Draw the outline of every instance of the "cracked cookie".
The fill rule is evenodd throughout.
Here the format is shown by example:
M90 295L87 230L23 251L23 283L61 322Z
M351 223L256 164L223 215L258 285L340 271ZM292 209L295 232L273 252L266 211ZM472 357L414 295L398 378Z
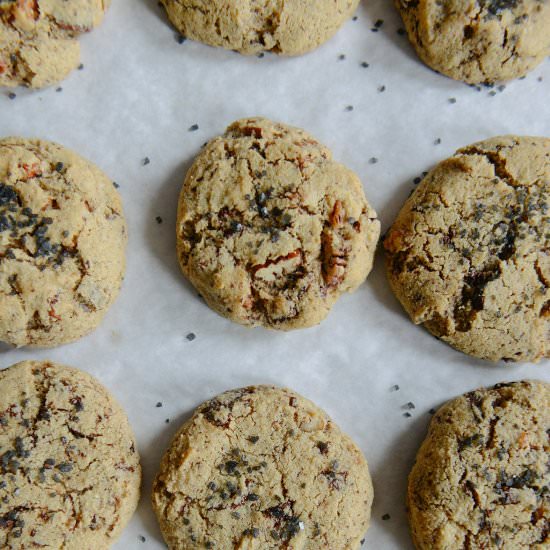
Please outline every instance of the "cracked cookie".
M0 139L0 340L18 346L53 346L73 341L95 329L119 292L125 266L126 226L119 196L110 180L94 165L59 145L43 141L18 138Z
M35 88L39 88L51 85L65 78L80 63L80 50L77 38L80 34L90 31L100 23L111 0L30 0L0 0L0 86L14 86L23 85Z
M409 520L415 545L420 550L445 550L499 548L512 550L548 548L550 511L550 472L548 467L550 422L550 384L536 381L520 381L472 391L445 404L432 419L427 437L421 447L409 478L408 495Z
M523 76L550 55L550 0L453 0L449 1L427 0L394 0L402 16L410 40L422 60L431 68L452 78L473 84L508 80Z
M340 295L355 290L365 279L371 269L380 227L376 214L366 201L361 183L353 172L333 160L330 151L302 130L260 118L252 118L234 122L223 135L208 143L187 174L180 196L177 227L177 250L182 270L214 310L238 323L285 330L312 326L323 320Z
M184 550L200 548L247 549L273 549L284 548L298 550L326 548L345 550L357 549L369 523L373 492L367 464L360 450L317 406L290 390L271 386L252 386L226 392L200 406L189 421L182 426L164 457L153 488L152 501L165 539L170 549Z
M141 479L141 471L134 437L124 412L107 391L95 378L79 370L49 362L25 361L0 372L0 548L13 550L33 548L107 549L121 533L137 506Z
M442 162L428 174L405 204L385 239L388 277L394 292L414 322L423 325L435 335L463 352L488 360L533 361L550 356L550 138L505 136L490 139L461 149L452 157Z
M254 54L267 51L290 56L303 54L316 48L331 38L353 13L360 0L268 0L264 1L252 0L161 0L173 25L186 37L211 45L237 51L244 54Z

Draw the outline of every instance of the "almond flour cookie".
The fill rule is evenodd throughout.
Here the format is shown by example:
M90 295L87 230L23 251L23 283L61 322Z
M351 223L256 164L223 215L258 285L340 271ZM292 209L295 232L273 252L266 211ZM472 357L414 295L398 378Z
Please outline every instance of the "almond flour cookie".
M452 78L470 83L489 83L517 78L526 74L550 54L550 2L546 0L452 0L443 2L436 0L395 0L398 9L401 13L409 38L421 59L431 68Z
M328 150L303 130L259 118L252 118L234 122L222 136L211 141L199 155L188 173L180 196L177 227L178 254L182 270L214 310L240 324L287 330L315 325L323 319L341 294L355 290L365 279L371 269L380 227L374 211L366 201L360 181L352 171L334 161Z
M242 549L271 549L316 550L320 548L347 550L357 549L369 523L373 491L367 464L360 450L318 407L290 390L269 386L256 386L229 391L201 405L176 436L164 457L153 488L153 504L166 542L172 550L189 550L199 548Z
M184 36L207 44L237 51L244 54L252 54L268 51L284 55L300 55L316 48L331 38L343 24L354 12L360 0L268 0L260 3L254 0L161 0L165 7L172 23Z
M104 387L93 377L76 369L48 362L25 361L0 372L0 548L16 550L35 548L99 550L108 548L120 534L132 515L138 503L141 473L135 440L125 414Z
M422 324L435 335L463 352L488 360L534 361L550 355L550 138L505 136L493 138L461 149L452 157L444 161L428 174L405 204L385 240L389 281L397 297L416 324Z
M0 340L18 346L53 346L75 340L94 329L118 294L125 267L126 228L120 198L111 181L95 166L63 147L45 141L9 138L0 140Z
M514 550L541 550L549 546L550 494L550 472L548 467L550 422L550 385L544 382L522 381L477 390L452 400L438 411L431 422L428 435L421 447L409 478L408 505L411 530L416 547L420 550L501 549Z
M77 39L80 34L90 31L100 23L111 0L0 0L0 86L14 86L23 85L35 88L41 88L58 82L66 77L80 63L80 49Z

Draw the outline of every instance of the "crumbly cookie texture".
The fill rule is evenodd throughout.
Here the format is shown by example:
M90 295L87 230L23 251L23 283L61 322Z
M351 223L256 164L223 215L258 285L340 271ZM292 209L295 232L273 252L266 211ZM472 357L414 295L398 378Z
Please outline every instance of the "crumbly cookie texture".
M0 139L0 340L19 346L52 346L72 341L95 329L118 294L125 268L126 227L120 199L111 181L97 168L71 151L53 143L19 138Z
M451 550L475 548L529 549L534 550L548 548L550 509L550 475L548 466L550 421L550 385L544 382L522 381L477 390L452 400L439 410L432 420L427 438L422 445L409 478L408 505L411 530L416 547L420 550Z
M550 2L546 0L453 0L444 2L436 0L394 0L402 16L409 38L421 59L430 67L452 78L474 84L508 80L523 76L550 55Z
M165 539L170 549L183 550L201 548L246 549L280 549L299 550L326 548L345 550L357 549L369 523L373 491L367 464L360 450L318 407L290 390L269 386L255 386L229 391L201 405L176 436L164 457L153 488L153 504Z
M125 413L101 384L90 375L72 368L48 362L25 361L0 372L0 547L9 550L36 548L83 549L107 549L120 534L138 504L141 473L135 441Z
M355 290L370 272L380 229L376 214L366 201L361 183L353 172L333 160L329 151L303 130L259 118L250 118L233 123L224 135L211 141L197 158L188 173L180 197L177 228L178 253L182 270L214 310L239 323L253 326L260 325L283 330L311 326L321 321L341 294Z
M0 86L16 86L23 85L35 88L39 88L51 85L65 78L80 63L80 51L77 39L80 34L90 31L101 22L111 0L0 0Z
M299 55L314 49L332 37L343 24L354 12L360 0L267 0L260 2L253 0L161 0L172 23L184 36L210 45L238 51L244 54L252 54L268 51L284 55Z
M491 139L465 147L430 172L407 201L385 239L388 277L393 290L415 323L422 324L434 334L463 352L488 360L533 361L550 356L550 138L505 136Z

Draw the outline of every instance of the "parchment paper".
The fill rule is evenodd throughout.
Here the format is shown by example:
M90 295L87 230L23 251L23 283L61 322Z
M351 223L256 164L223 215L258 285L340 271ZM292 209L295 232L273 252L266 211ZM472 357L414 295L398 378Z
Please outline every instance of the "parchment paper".
M356 15L329 43L303 58L247 57L188 41L179 45L156 0L115 0L102 26L81 40L84 68L62 83L62 92L53 88L36 92L18 89L15 100L0 92L0 135L35 136L60 142L90 159L120 184L130 235L127 276L120 297L97 332L76 343L52 350L0 350L0 368L24 359L48 358L84 369L98 377L126 408L137 436L144 469L143 497L139 509L115 549L155 549L164 547L150 504L150 485L162 454L180 424L200 402L226 389L257 383L288 385L320 405L358 442L369 462L376 492L372 523L364 547L375 549L411 549L404 503L407 476L430 419L429 409L456 395L483 385L523 378L550 379L549 365L493 366L458 353L410 322L388 287L380 254L370 278L355 294L343 297L320 327L288 333L243 328L212 313L179 273L175 251L175 206L184 174L199 147L239 117L261 115L305 128L334 151L335 158L353 168L363 180L366 193L387 229L413 186L413 179L461 146L498 134L550 135L550 64L547 60L524 79L507 84L505 90L474 89L432 72L418 61L406 38L395 31L402 25L389 0L363 2ZM407 402L414 402L411 419L403 416ZM384 21L378 32L371 31L378 18Z

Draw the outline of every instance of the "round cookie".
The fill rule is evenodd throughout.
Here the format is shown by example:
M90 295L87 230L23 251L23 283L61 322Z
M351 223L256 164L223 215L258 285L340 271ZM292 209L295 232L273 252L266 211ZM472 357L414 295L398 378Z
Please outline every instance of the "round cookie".
M252 118L234 122L222 136L211 141L198 156L188 173L180 195L177 228L177 249L182 270L214 310L241 324L287 330L311 326L322 321L341 294L355 290L365 279L371 269L380 227L376 214L366 201L361 183L353 172L333 160L330 151L302 130L260 118Z
M405 204L385 240L389 281L397 297L416 324L422 324L435 335L463 352L488 360L535 361L550 355L550 221L548 208L550 203L550 138L505 136L493 138L461 149L452 157L442 162L428 174Z
M76 369L48 362L25 361L0 372L0 547L12 549L40 548L107 549L120 534L132 515L138 503L141 473L135 441L125 413L101 384L93 377Z
M24 85L35 88L41 88L58 82L66 77L80 63L80 50L77 38L81 33L87 32L99 25L109 4L110 0L30 0L0 0L0 86L13 86Z
M360 0L270 0L260 3L253 0L161 0L171 21L183 36L211 45L237 51L244 54L254 54L267 51L290 56L303 54L316 48L331 38L353 13Z
M409 519L414 542L418 550L451 550L465 548L539 549L548 548L549 537L548 524L550 517L550 473L548 468L550 420L550 386L547 382L521 381L477 390L454 399L441 408L432 419L427 437L421 447L409 478L408 495Z
M367 464L360 450L318 407L290 390L269 386L255 386L229 391L201 405L175 437L163 460L153 487L153 505L169 548L180 550L201 548L246 549L260 548L264 550L283 548L310 550L321 548L357 549L369 523L373 492Z
M54 143L18 138L0 139L0 340L18 346L53 346L75 340L94 329L118 294L125 267L126 228L120 198L112 183L99 169L74 153Z
M410 40L420 57L429 67L452 78L473 84L508 80L523 76L550 55L550 2L545 0L453 0L442 2L438 0L394 0L402 16Z

